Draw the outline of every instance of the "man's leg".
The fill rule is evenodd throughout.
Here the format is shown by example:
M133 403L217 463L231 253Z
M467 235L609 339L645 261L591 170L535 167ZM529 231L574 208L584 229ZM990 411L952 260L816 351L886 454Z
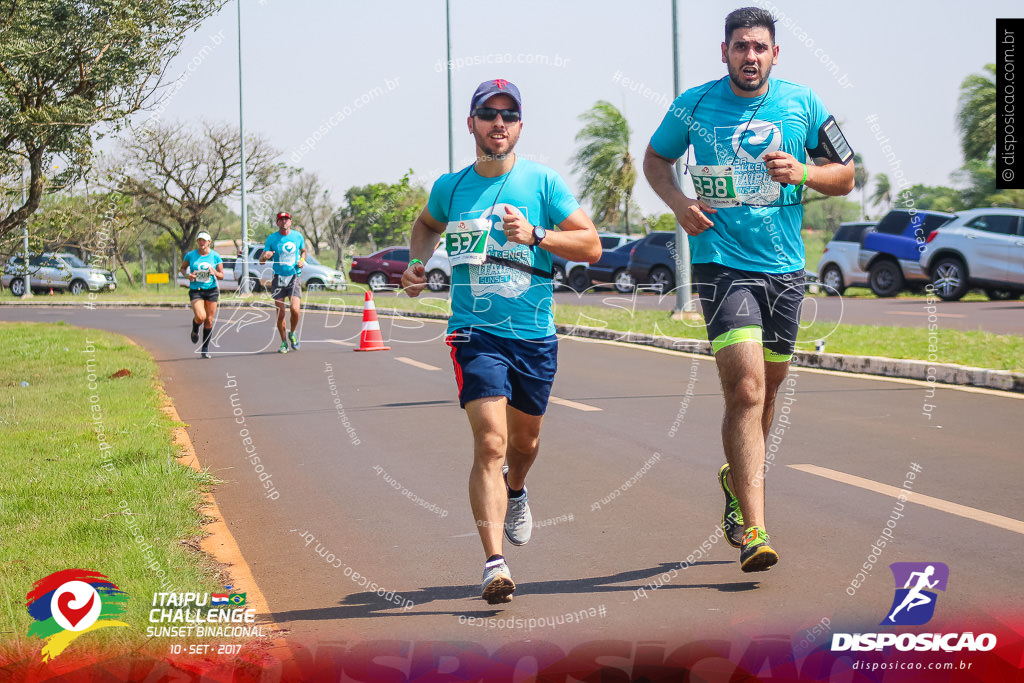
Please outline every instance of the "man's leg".
M287 309L286 302L282 299L275 299L274 301L277 312L277 319L276 323L278 332L281 339L282 343L287 343L285 319Z
M778 390L788 373L790 361L776 362L764 361L765 387L765 399L762 417L762 427L764 439L767 440L773 419L774 406Z
M476 399L468 402L464 407L473 432L474 444L474 459L469 480L469 490L470 502L486 558L502 554L502 539L504 520L507 504L507 494L501 471L507 449L507 428L506 413L507 399L503 396Z
M539 449L539 436L544 415L536 416L527 414L510 406L506 410L508 429L507 464L509 468L507 479L509 488L515 490L524 489L526 476L537 456Z
M730 466L729 484L740 505L745 527L757 526L764 527L764 492L762 482L765 454L765 432L762 426L766 406L765 365L761 344L754 342L739 342L720 349L715 355L725 401L725 411L722 424L722 439L726 458Z
M300 297L294 295L290 297L290 327L291 331L297 333L300 316L301 302Z

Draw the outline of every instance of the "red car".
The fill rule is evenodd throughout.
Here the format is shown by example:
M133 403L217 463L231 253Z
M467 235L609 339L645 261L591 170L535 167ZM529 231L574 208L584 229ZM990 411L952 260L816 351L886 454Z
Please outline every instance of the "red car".
M379 291L395 286L400 287L402 275L408 266L409 258L409 247L389 247L377 251L368 256L353 258L350 269L349 276L351 281L366 284L374 291Z

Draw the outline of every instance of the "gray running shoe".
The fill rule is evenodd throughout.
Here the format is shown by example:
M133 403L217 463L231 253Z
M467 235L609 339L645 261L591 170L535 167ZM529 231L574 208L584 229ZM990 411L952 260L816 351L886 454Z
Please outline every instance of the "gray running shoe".
M533 522L531 513L528 503L528 491L524 485L522 497L516 498L509 498L504 523L504 533L509 542L516 546L525 545L531 538ZM508 466L502 468L503 476L506 480L506 489L508 490L507 478Z
M504 559L498 559L486 563L483 574L482 587L482 598L489 604L498 604L511 602L513 593L515 589L515 585L511 578L510 572Z

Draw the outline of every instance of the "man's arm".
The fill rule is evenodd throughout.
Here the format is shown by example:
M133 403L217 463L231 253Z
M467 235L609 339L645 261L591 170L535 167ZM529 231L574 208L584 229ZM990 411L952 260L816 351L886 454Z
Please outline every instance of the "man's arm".
M560 231L547 231L540 248L571 261L578 261L593 263L600 259L602 252L600 240L593 222L582 208L578 208L559 224ZM532 246L535 242L532 226L521 214L506 207L506 214L503 218L503 228L509 241Z
M685 196L679 186L673 167L676 160L667 159L659 154L649 145L646 151L643 166L645 177L658 196L665 202L687 234L697 235L712 227L713 223L706 214L718 212L713 208L709 207L698 200L690 199Z
M827 196L839 196L846 195L854 189L854 178L855 166L853 161L845 165L823 159L813 159L813 163L806 164L806 179L805 185ZM764 158L769 175L777 182L795 185L801 184L805 171L805 165L786 152L777 151L766 154Z
M426 284L425 264L433 253L446 226L433 218L425 206L414 224L410 238L410 262L417 258L421 263L411 264L403 274L401 282L403 289L408 296L413 297L418 296Z

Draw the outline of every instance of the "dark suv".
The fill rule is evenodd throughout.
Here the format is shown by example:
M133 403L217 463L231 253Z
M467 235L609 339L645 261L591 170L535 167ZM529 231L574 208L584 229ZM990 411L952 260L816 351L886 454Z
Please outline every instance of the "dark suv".
M628 270L638 288L643 288L664 294L669 292L675 288L676 261L675 232L664 231L660 232L652 232L636 242L629 256Z
M894 209L881 219L873 232L865 235L858 258L858 267L868 272L868 285L875 295L881 297L893 297L908 285L925 286L929 280L928 274L921 268L920 257L930 234L955 216L949 213L927 210Z

